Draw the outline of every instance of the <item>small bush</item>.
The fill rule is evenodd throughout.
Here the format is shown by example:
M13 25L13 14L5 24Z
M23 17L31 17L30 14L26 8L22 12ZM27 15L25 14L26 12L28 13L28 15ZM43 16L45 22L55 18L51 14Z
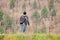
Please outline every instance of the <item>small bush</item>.
M39 20L40 16L40 15L36 9L33 14L33 19L37 21Z
M47 18L48 11L45 5L43 9L42 8L41 14L43 18Z
M0 32L1 34L4 33L3 27L1 25L0 27Z
M6 18L5 23L6 27L12 26L11 25L11 19L9 15L7 15Z
M3 12L0 8L0 22L2 20L3 14Z
M60 3L60 0L55 0L59 3Z
M54 0L50 0L49 7L50 12L53 7L54 9Z
M10 0L10 7L11 9L14 8L15 4L15 0Z
M42 33L46 33L46 27L44 23L40 31Z
M11 19L9 15L6 15L4 27L4 29L6 32L4 33L8 33L13 31L12 28L12 23ZM7 30L8 30L8 31L7 32Z
M52 17L53 16L56 16L56 10L53 8L51 12Z
M37 8L37 4L36 0L34 0L33 6L35 10Z
M36 25L34 29L34 32L37 32L38 28L37 30L38 21L40 20L40 15L37 10L35 10L32 17L34 22L35 22L35 26Z
M26 3L24 2L22 6L23 9L27 8L26 7Z

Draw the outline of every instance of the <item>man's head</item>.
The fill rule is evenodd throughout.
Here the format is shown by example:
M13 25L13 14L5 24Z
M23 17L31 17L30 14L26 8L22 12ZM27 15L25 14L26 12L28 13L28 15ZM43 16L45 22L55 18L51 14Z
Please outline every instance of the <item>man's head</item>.
M23 12L24 15L26 15L26 12Z

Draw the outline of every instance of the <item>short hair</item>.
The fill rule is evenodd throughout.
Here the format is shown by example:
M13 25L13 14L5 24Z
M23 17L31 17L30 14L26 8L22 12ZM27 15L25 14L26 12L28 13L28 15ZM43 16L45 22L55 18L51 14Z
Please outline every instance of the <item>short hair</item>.
M24 15L26 15L26 12L23 12Z

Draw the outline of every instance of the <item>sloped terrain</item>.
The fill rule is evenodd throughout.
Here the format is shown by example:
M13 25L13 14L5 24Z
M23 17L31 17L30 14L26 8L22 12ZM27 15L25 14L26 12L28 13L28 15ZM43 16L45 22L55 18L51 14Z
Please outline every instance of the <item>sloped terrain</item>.
M34 32L35 29L36 31L35 27L36 29L35 25L36 27L36 24L33 19L32 17L35 10L33 7L34 0L24 0L26 1L22 0L15 0L15 7L12 9L10 9L10 0L0 0L0 7L3 11L4 13L4 17L2 18L4 18L6 14L10 16L12 20L12 26L16 32L19 31L20 26L19 21L20 16L23 14L24 10L22 7L22 6L24 3L25 1L26 5L26 10L24 11L26 11L29 18L30 24L30 26L26 28L26 32L28 32L29 29L30 32ZM54 5L56 12L56 18L54 18L53 22L51 19L49 8L49 4L50 0L36 0L37 4L37 10L39 14L41 19L39 20L37 24L37 31L42 31L40 30L42 27L44 23L45 25L47 34L48 33L50 32L51 33L60 33L60 28L59 30L60 26L60 3L59 3L55 0L54 1ZM45 20L43 17L42 19L41 12L42 10L45 5L48 11L48 18Z

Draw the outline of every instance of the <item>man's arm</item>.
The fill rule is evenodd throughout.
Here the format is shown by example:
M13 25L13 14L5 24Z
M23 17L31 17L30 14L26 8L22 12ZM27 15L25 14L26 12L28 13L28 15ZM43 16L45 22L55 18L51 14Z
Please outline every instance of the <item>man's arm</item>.
M29 20L28 21L28 25L30 25Z

